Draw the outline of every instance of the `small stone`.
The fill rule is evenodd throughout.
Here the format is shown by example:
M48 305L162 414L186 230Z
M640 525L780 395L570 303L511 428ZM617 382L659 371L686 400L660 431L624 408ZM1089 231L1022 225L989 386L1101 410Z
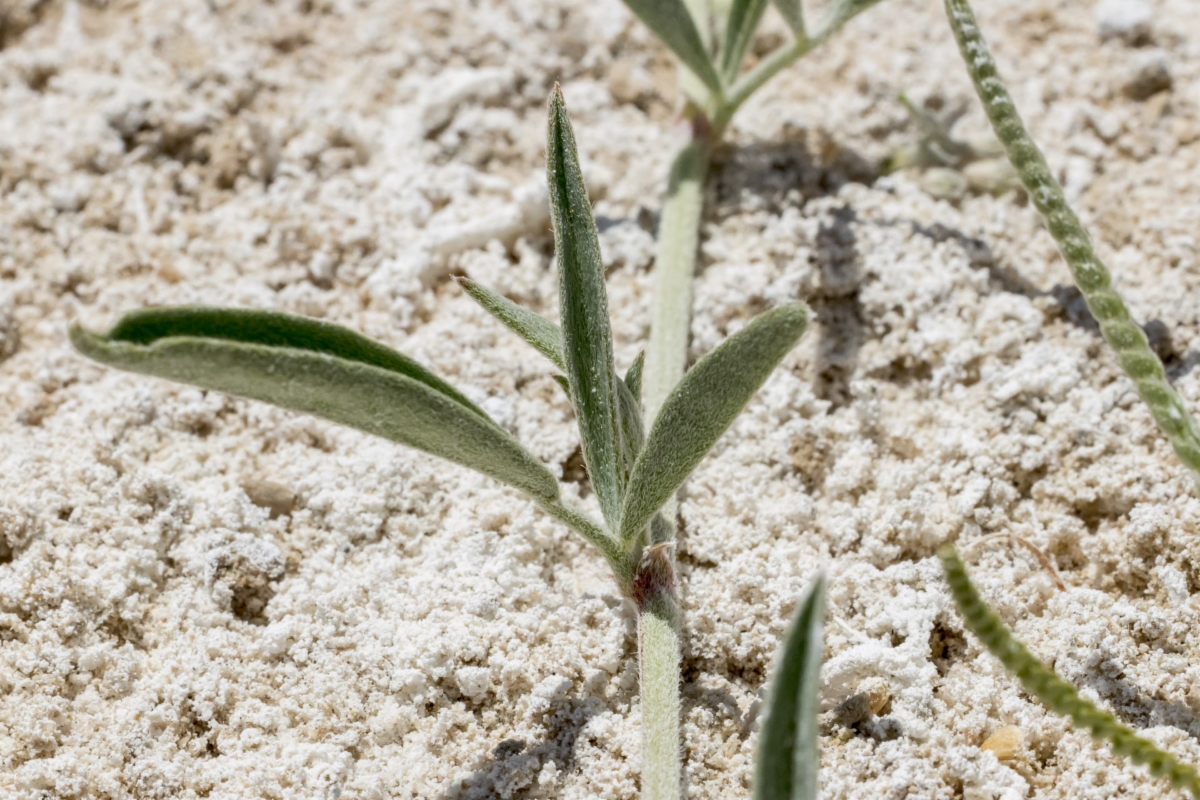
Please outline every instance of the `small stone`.
M1021 729L1013 726L1005 726L995 731L981 744L980 749L986 752L992 752L1000 762L1010 761L1014 759L1024 743L1024 735Z
M1119 39L1130 45L1144 44L1150 39L1151 33L1152 9L1148 3L1143 0L1102 0L1094 7L1101 40Z
M252 478L244 482L242 487L251 502L260 507L268 509L271 519L290 514L295 504L295 494L288 488L278 483L272 481Z
M967 180L960 171L951 168L941 167L934 167L921 174L919 181L922 190L936 199L953 201L961 199L966 193L968 188Z
M1145 100L1157 93L1169 89L1172 84L1169 58L1163 50L1152 50L1139 54L1134 60L1127 78L1124 82L1121 90L1124 95L1135 100Z

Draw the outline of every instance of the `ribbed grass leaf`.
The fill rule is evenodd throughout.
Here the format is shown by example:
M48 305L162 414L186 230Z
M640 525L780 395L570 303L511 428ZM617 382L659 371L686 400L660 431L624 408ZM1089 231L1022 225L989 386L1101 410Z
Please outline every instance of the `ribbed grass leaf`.
M546 357L560 370L566 371L563 355L563 341L561 329L540 315L465 277L459 277L458 282L471 297L496 318Z
M627 546L642 536L651 518L668 500L707 453L802 335L808 323L808 309L803 304L793 303L763 313L700 360L668 396L652 426L629 481L629 487L621 517L620 538Z
M121 369L161 377L309 413L395 441L476 470L548 502L558 498L558 485L553 475L483 411L415 361L344 328L311 319L270 312L188 307L173 309L155 309L129 314L105 335L94 334L76 326L71 329L71 339L80 352L96 360Z
M756 31L767 6L768 0L733 0L729 13L722 50L722 75L727 82L732 82L737 76L746 51Z
M806 31L801 0L774 0L775 6L794 33L799 38L806 37Z
M818 755L818 713L821 663L823 650L824 576L818 575L800 605L782 646L771 682L761 725L754 785L753 800L814 800L817 796Z
M564 362L581 434L581 447L592 485L611 531L616 529L621 507L621 433L617 378L613 362L612 340L599 241L578 158L575 140L560 90L556 86L550 97L547 154L547 171L559 280Z
M722 88L720 78L703 42L692 16L683 0L623 0L630 9L680 60L694 74L714 93L720 93Z

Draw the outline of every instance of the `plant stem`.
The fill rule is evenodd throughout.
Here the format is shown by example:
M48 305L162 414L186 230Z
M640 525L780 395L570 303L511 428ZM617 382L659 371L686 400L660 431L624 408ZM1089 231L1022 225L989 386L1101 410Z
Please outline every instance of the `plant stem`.
M638 612L639 664L643 739L642 800L679 800L681 794L680 685L680 650L679 609L674 587L674 572L667 545L657 545L646 549L639 567L633 593Z
M654 277L650 340L647 352L643 389L647 426L651 426L667 396L682 377L686 361L692 294L691 286L695 265L703 203L703 194L711 153L711 145L706 124L697 123L692 137L676 154L671 167L667 198L662 212Z
M1062 190L1036 144L1029 135L1004 84L967 0L945 0L946 11L963 59L995 133L1055 241L1106 342L1112 347L1124 372L1133 381L1141 399L1147 404L1156 423L1200 488L1200 432L1179 395L1167 381L1163 364L1149 345L1143 329L1132 318L1122 298L1112 286L1111 275L1094 250L1091 239L1066 200Z
M813 49L828 36L828 31L815 38L797 35L791 43L776 49L736 82L728 91L725 99L713 118L713 128L720 134L743 103L776 74L790 66Z

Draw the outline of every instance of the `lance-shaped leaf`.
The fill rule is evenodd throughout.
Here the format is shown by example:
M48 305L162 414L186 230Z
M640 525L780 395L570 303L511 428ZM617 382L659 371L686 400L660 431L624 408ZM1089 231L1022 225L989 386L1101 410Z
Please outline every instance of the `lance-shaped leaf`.
M621 453L617 379L614 367L610 325L598 235L581 171L574 136L558 86L550 97L547 154L547 169L559 283L565 370L581 433L581 447L593 487L610 528L615 531L620 512L621 486L619 462Z
M621 517L620 538L628 546L642 536L652 516L664 505L703 458L802 335L808 323L808 308L800 303L793 303L763 313L696 363L665 400L634 467Z
M729 13L722 52L722 74L726 81L732 82L737 76L746 51L756 31L767 6L768 0L733 0Z
M881 0L836 0L827 9L814 38L819 40L826 38L834 33L852 18Z
M783 643L767 697L764 719L761 724L754 787L753 800L814 800L817 796L819 675L823 652L824 577L819 574L801 604Z
M126 315L108 334L98 335L73 326L70 333L77 350L93 359L121 369L166 378L306 412L389 439L466 466L525 491L542 501L553 501L559 495L555 477L483 411L415 361L342 327L307 318L265 311L185 307L149 310Z
M563 341L561 329L540 315L465 277L459 277L458 281L467 293L486 310L546 357L560 370L566 371L563 356Z
M775 6L789 26L797 38L803 39L807 36L803 13L802 0L774 0Z
M645 351L641 351L634 360L626 373L624 380L626 385L634 397L640 402L641 398L641 393L642 377L645 360Z
M618 399L619 421L621 430L620 445L620 469L622 492L626 490L628 480L639 453L644 443L644 430L640 402L625 381L618 380Z
M627 6L680 60L690 70L714 93L720 93L722 89L720 77L706 49L692 16L683 0L624 0Z

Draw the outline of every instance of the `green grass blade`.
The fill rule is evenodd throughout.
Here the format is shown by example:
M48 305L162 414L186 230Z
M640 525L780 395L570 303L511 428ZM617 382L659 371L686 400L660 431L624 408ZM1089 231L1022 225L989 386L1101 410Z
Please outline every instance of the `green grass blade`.
M803 13L803 8L801 0L774 0L775 6L798 39L806 39L807 35Z
M1090 237L1066 201L1063 191L1026 129L1001 78L967 0L946 0L945 9L965 64L993 128L1033 202L1043 218L1104 337L1115 352L1122 367L1149 408L1157 424L1200 487L1200 431L1177 392L1168 383L1162 363L1148 343L1143 328L1133 321L1123 300L1111 284L1111 276L1095 252Z
M395 441L473 469L524 491L546 503L559 497L555 476L472 403L408 358L339 327L282 314L185 308L174 314L168 309L129 315L107 334L101 336L73 326L69 334L79 352L112 367L169 379L309 413Z
M712 93L719 94L722 90L721 80L688 8L683 0L623 0L630 9L680 60Z
M560 90L556 86L549 101L547 171L559 280L564 362L581 433L581 446L589 476L610 529L617 529L621 505L619 401L602 261L596 228L579 163L575 140Z
M820 669L823 652L824 577L819 574L800 605L782 646L770 687L761 728L754 782L753 800L813 800L817 797Z
M939 552L947 582L966 625L1020 682L1024 688L1050 710L1071 719L1075 726L1089 731L1093 738L1110 743L1115 752L1137 765L1146 765L1153 776L1168 780L1174 788L1186 790L1200 800L1200 778L1193 767L1183 764L1115 719L1112 715L1079 696L1076 688L1032 655L986 604L971 581L964 564L954 548L948 545Z
M498 294L466 277L459 277L458 282L470 296L497 319L546 357L560 370L566 371L563 355L563 341L561 329L540 315Z
M700 360L668 396L652 426L631 476L620 525L620 538L628 547L642 536L653 515L664 505L703 458L802 335L808 323L808 308L802 304L794 303L763 313Z
M628 370L624 379L626 385L634 397L640 401L641 397L642 378L645 360L645 351L641 351L635 359Z
M756 31L767 6L768 0L733 0L729 13L722 50L722 75L726 82L732 82L737 76L746 51Z

